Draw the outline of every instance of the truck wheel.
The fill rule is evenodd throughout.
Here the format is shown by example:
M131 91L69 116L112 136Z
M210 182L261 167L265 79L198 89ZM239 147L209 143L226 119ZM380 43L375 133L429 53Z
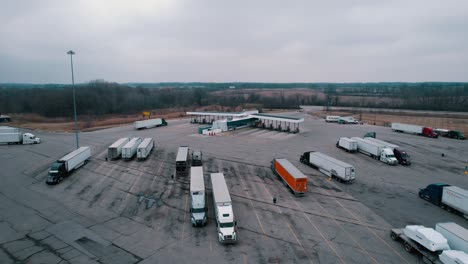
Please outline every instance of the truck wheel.
M62 180L63 182L63 177L61 177L63 176L59 177L58 182L59 184Z
M398 238L398 236L393 232L391 232L390 236L393 240L397 240Z
M412 253L413 251L413 247L407 242L405 242L404 247L407 252Z

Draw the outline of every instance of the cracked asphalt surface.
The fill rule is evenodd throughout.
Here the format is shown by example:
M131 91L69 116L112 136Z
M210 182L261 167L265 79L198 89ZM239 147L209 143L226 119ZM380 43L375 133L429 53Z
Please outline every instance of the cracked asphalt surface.
M443 210L418 198L418 189L434 182L444 182L467 189L468 181L464 171L468 158L468 142L444 138L433 139L392 132L389 128L364 125L346 125L330 124L301 112L291 112L286 115L306 118L299 135L249 128L233 131L217 136L197 135L197 125L189 123L188 119L170 120L167 127L135 131L130 125L80 134L81 145L90 145L93 153L90 162L59 184L51 187L45 184L48 168L53 161L74 149L74 134L33 131L44 143L37 145L0 145L0 263L232 263L422 263L419 256L406 253L400 244L391 240L388 234L391 228L414 224L433 226L439 222L455 222L468 229L468 220ZM174 174L176 151L181 144L203 151L205 180L208 191L208 226L194 229L190 224L189 203L189 177L170 177ZM376 131L378 138L400 145L413 157L413 166L389 166L358 153L350 154L336 148L335 143L340 136L361 136L370 131ZM239 229L239 242L233 245L219 245L216 234L210 185L208 180L210 172L224 172L233 201L233 206ZM356 167L357 179L353 184L343 184L329 180L319 172L298 162L303 151L319 151L352 164ZM156 146L147 161L105 161L107 147L117 139L126 136L154 137ZM269 168L272 158L287 158L309 177L309 192L303 197L294 197Z

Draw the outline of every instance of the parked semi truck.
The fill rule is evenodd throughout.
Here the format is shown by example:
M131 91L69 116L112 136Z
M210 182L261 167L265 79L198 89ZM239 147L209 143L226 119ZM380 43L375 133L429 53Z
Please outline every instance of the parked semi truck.
M134 128L137 130L147 128L157 127L162 126L166 126L167 124L166 120L161 118L155 118L157 119L152 119L137 121L134 122Z
M349 152L357 152L358 150L357 141L354 140L350 138L344 137L342 137L337 141L336 146L339 148L341 148Z
M304 195L307 191L307 186L308 182L307 177L292 164L286 159L273 159L271 165L273 172L282 179L285 184L290 188L294 195Z
M202 152L200 151L193 151L192 154L192 161L191 165L194 166L202 166Z
M393 151L395 157L398 161L399 164L406 165L411 165L411 159L410 157L405 150L401 149L398 145L392 144L382 140L377 139L373 137L363 137L366 139L370 141L377 142L375 143L381 144L389 148Z
M466 218L468 218L468 191L458 187L440 183L436 183L428 185L425 189L420 189L419 193L419 197L432 203L442 208L464 216Z
M432 129L434 128L415 125L398 123L392 123L391 125L391 129L396 132L401 132L415 134L422 136L430 137L433 138L437 138L438 134Z
M138 145L142 142L142 139L138 137L134 137L136 138L133 138L122 147L122 158L126 160L129 160L133 158L136 153Z
M207 214L206 197L204 181L203 170L203 166L198 166L196 167L191 167L190 185L191 205L190 211L191 215L191 221L193 226L203 226L207 224Z
M233 243L237 242L238 236L236 228L237 224L234 217L232 203L231 199L225 180L223 173L211 173L211 180L213 196L213 200L215 212L216 225L218 234L218 239L220 243Z
M389 148L385 147L384 145L373 142L366 139L361 138L357 137L353 137L352 139L356 140L358 145L358 151L371 157L378 160L390 165L397 165L398 161L395 157L393 151Z
M441 234L446 238L451 249L466 252L468 252L468 230L453 222L446 223L436 223L435 230Z
M122 149L124 145L128 143L129 139L130 138L120 138L110 146L109 145L108 152L108 158L111 159L117 159L121 157Z
M146 138L138 145L136 153L137 155L137 159L142 160L147 159L151 152L154 147L154 140L151 138Z
M180 146L176 157L176 175L179 176L187 175L189 166L189 161L188 156L189 150L188 146Z
M0 143L7 144L38 144L41 142L40 138L36 137L34 134L28 133L0 133Z
M349 183L355 180L355 170L354 166L319 152L311 151L309 152L305 152L301 157L301 162L317 169L324 174L328 176L343 182Z
M56 184L61 182L64 178L70 176L71 172L85 164L90 157L91 153L90 147L85 146L77 149L71 152L53 163L50 169L46 182L48 184Z

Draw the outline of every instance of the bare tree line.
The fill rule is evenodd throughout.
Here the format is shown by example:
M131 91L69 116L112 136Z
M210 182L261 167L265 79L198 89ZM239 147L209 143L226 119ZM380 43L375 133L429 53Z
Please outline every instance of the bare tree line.
M143 110L171 108L177 107L192 108L199 106L218 105L232 107L254 105L260 108L275 108L292 109L297 108L301 105L320 105L407 109L424 110L468 111L468 84L462 83L418 83L344 84L257 84L249 83L235 86L241 93L232 94L223 92L212 93L216 91L230 90L227 85L216 83L199 83L192 85L157 86L150 88L143 85L134 87L127 85L98 81L78 85L76 91L77 105L80 115L122 114L133 114ZM0 84L0 113L34 113L49 117L69 117L73 111L71 87L66 85L49 85L39 88L34 85L16 85ZM271 96L260 94L250 90L243 92L243 89L277 88L282 86L284 90L299 88L313 89L325 96L307 95L291 92L285 94L282 90Z

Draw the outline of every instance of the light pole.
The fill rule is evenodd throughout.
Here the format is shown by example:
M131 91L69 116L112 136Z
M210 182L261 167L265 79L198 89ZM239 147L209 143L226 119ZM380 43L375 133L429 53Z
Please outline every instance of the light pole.
M73 96L74 115L75 127L76 145L77 150L79 147L78 131L77 116L76 108L75 91L74 79L73 66L73 61L72 57L75 53L75 52L71 50L66 53L70 55L71 63L71 70L72 78Z

